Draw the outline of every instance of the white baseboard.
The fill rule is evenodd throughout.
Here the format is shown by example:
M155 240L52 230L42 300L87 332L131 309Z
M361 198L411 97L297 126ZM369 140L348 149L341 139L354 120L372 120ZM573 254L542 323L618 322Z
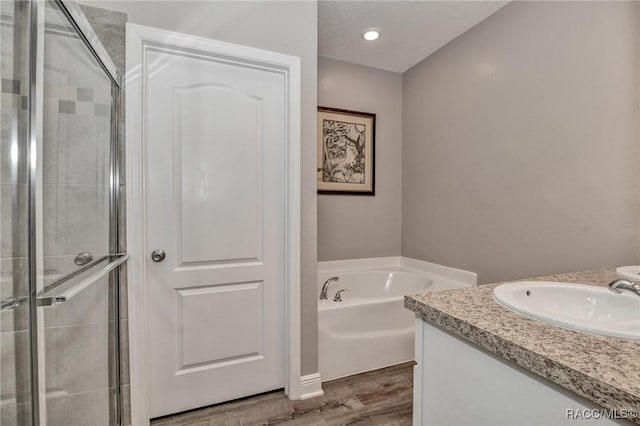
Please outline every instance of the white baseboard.
M302 376L300 379L300 387L301 395L300 399L303 400L319 397L324 395L322 388L322 382L321 375L318 373Z

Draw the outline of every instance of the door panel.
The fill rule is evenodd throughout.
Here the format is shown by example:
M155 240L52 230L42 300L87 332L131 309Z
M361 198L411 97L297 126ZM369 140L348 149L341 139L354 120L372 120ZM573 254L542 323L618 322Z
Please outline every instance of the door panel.
M257 260L260 256L261 246L261 178L262 116L262 100L248 95L235 88L211 84L174 89L174 106L177 156L181 160L176 171L177 187L180 192L179 230L180 258L182 264L198 262L220 263L241 259Z
M261 327L264 321L262 308L263 286L261 282L238 283L191 289L179 290L182 331L182 370L194 366L215 368L225 363L239 361L249 357L263 357L263 335ZM209 315L212 310L216 315ZM241 305L244 309L238 310Z
M146 99L143 107L146 124L146 248L166 250L166 258L160 262L147 261L149 288L148 315L151 367L151 416L155 417L284 387L284 211L285 189L284 161L286 80L283 74L202 51L186 50L168 44L145 50L143 80Z

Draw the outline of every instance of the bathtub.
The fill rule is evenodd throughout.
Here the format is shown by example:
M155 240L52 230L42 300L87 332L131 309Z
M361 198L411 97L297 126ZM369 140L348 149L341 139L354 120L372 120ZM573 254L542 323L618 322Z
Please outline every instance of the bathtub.
M427 291L436 291L473 285L477 282L475 274L467 272L406 258L382 258L319 263L318 290L319 295L323 284L329 277L338 276L339 280L330 284L327 300L318 300L318 337L319 371L323 381L334 379L414 360L414 314L404 308L404 295ZM339 289L347 289L342 295L342 302L334 302L333 297Z

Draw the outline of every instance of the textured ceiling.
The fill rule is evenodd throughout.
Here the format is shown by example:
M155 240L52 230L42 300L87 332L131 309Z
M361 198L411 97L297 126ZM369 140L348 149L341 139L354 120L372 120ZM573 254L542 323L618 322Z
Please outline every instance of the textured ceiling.
M403 72L419 62L447 43L486 18L508 3L508 1L337 1L321 0L318 5L319 13L319 55L345 61L396 72ZM363 30L372 27L381 29L381 38L369 43L361 38Z

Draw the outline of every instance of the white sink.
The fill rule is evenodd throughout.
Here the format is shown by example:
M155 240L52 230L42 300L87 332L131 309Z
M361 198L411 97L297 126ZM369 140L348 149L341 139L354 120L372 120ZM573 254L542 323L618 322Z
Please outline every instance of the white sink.
M632 340L640 340L640 296L628 291L618 294L614 293L607 288L578 284L551 282L537 282L527 281L499 285L493 291L493 296L496 302L513 311L554 325L575 330Z

